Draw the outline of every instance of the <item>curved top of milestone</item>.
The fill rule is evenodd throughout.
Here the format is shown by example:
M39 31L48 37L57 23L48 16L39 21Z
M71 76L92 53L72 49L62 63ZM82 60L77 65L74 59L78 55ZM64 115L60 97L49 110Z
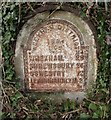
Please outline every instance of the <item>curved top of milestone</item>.
M23 27L18 36L17 41L15 53L15 66L17 75L21 78L23 84L23 88L24 88L30 91L45 92L55 92L59 91L60 92L64 91L64 96L67 92L80 93L84 94L85 90L91 85L96 78L97 64L97 59L96 50L95 37L93 32L90 28L88 24L79 17L74 14L70 12L62 11L58 11L54 12L50 17L50 11L44 11L46 12L39 13L32 18L28 20L26 24Z

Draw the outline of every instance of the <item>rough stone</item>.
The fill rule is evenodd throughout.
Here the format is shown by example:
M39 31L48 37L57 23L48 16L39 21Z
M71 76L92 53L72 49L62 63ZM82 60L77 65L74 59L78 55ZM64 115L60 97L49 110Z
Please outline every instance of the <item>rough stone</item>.
M85 96L86 91L96 79L97 64L96 47L94 35L88 24L79 17L78 17L72 13L64 11L56 11L58 12L54 12L50 17L49 12L47 12L39 13L28 21L23 27L18 36L17 41L15 53L15 67L17 75L21 80L23 84L23 89L26 89L30 91L43 92L61 92L63 98L77 99L82 100Z

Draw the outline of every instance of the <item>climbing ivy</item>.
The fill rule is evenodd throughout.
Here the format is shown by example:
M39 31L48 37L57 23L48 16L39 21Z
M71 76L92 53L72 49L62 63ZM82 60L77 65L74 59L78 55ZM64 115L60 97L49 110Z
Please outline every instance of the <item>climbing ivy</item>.
M3 89L2 87L3 95L3 109L2 113L0 113L2 115L2 119L11 118L26 119L31 118L40 119L48 119L52 120L57 119L57 120L62 119L67 119L71 120L75 119L86 119L93 118L104 119L111 118L111 102L110 89L111 75L110 77L111 71L111 48L110 43L106 42L108 38L106 37L108 34L110 41L111 39L111 27L109 27L111 23L110 16L109 18L108 16L110 15L109 11L106 12L104 8L104 4L99 2L97 7L95 4L91 5L86 3L67 3L71 5L72 5L80 10L81 17L86 17L86 16L91 19L95 26L97 31L97 38L99 46L98 61L98 72L97 77L96 84L88 93L88 97L84 99L82 103L80 104L79 104L74 101L68 99L57 103L54 102L49 99L43 100L38 99L31 101L29 97L24 93L18 89L19 85L15 83L20 79L16 78L14 67L14 52L17 35L23 24L25 23L27 14L35 12L36 7L43 5L43 3L9 3L4 2L6 3L2 3L2 34L3 40L2 38L3 66L2 70L3 76Z

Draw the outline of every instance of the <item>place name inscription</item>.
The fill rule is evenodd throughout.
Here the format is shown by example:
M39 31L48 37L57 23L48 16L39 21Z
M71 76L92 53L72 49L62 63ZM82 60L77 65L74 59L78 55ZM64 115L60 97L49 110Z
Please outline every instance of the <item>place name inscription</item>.
M35 90L40 92L43 91L47 92L56 91L80 91L85 89L85 85L87 81L87 75L88 55L88 46L85 46L80 33L75 26L72 25L72 24L62 20L52 20L44 24L38 29L34 33L30 38L29 42L28 42L27 46L25 46L23 50L24 62L25 82L27 89L31 90Z

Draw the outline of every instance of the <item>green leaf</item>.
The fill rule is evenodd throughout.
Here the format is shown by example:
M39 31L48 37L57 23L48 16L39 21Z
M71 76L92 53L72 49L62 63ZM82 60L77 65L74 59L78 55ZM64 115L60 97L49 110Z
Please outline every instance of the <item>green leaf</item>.
M64 106L64 111L68 111L69 109L69 105L70 107L69 103L69 99L65 101Z
M68 106L66 102L64 105L64 111L68 111Z
M22 94L19 92L18 91L15 95L15 98L18 99L22 97Z
M0 119L1 117L1 116L5 113L0 111Z
M74 110L75 108L75 102L73 101L71 101L70 105L70 109Z
M97 105L93 103L91 103L90 102L89 109L93 110L97 110Z
M11 31L6 31L4 35L4 40L5 40L4 44L8 43L10 40L12 36L10 32Z
M94 111L92 119L93 118L99 118L98 114L95 112Z
M85 113L81 113L80 115L80 119L87 119L91 117L89 115Z
M6 78L6 80L12 80L13 74L9 74Z

